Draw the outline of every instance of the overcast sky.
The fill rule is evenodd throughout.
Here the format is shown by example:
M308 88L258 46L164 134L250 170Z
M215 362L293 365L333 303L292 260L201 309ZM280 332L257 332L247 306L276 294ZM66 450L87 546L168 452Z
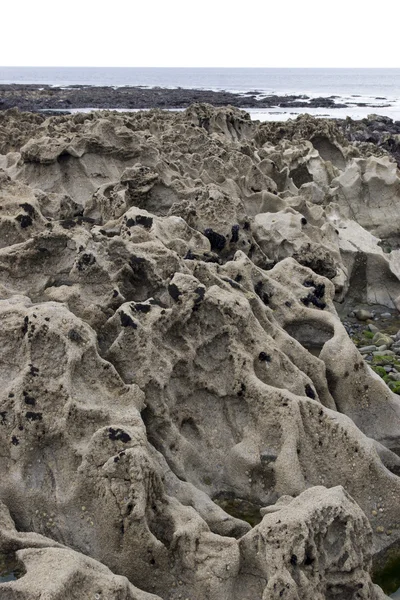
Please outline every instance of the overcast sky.
M1 6L0 66L84 66L185 67L400 67L397 30L400 16L400 0L382 0L376 3L365 0L269 0L235 2L224 0L115 0L102 3L91 0L69 0L62 2L55 0L5 0Z

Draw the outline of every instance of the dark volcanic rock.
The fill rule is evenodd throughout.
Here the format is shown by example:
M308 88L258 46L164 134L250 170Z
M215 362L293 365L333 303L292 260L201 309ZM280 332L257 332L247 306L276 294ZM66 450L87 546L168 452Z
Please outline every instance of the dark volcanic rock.
M394 121L389 117L372 114L366 118L359 121L356 121L349 118L342 122L342 130L349 141L354 142L369 143L379 147L385 150L394 157L398 166L400 166L400 144L399 140L400 128L400 121Z
M72 108L106 108L131 109L154 108L186 108L196 101L221 106L233 105L242 108L251 107L264 108L277 107L327 107L332 108L345 106L334 103L334 98L315 98L311 99L303 95L272 95L260 98L257 92L243 94L221 91L175 88L177 89L131 87L129 86L116 88L104 86L69 86L64 88L52 87L44 85L29 85L14 84L10 85L0 85L0 110L17 107L21 110L32 111L58 111L65 112Z

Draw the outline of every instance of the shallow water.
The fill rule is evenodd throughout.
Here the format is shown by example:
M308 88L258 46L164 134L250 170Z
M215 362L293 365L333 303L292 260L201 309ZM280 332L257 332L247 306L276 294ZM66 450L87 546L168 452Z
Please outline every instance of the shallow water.
M15 553L3 554L5 553L0 553L0 584L12 581L14 581L23 576L24 572L23 573L22 565L18 561L16 557ZM1 598L1 592L0 595Z

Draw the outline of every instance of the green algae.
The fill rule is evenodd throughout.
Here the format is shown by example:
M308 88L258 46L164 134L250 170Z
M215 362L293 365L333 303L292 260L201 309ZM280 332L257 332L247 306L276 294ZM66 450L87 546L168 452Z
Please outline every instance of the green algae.
M213 498L213 501L231 516L247 522L253 527L261 522L262 518L260 511L261 506L252 503L245 499L233 497L233 495L228 493L224 494L219 494L218 497Z
M389 551L385 558L383 566L381 566L382 560L379 561L380 564L373 568L372 578L373 582L379 585L387 595L393 594L395 592L400 588L400 553L398 549Z

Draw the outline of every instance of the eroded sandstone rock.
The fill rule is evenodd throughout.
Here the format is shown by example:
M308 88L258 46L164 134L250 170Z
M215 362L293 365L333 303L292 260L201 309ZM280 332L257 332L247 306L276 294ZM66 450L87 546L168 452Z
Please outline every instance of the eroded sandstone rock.
M369 580L370 555L398 542L400 402L364 362L337 316L334 301L359 293L364 301L378 298L392 307L400 293L396 259L387 259L376 238L330 201L360 164L377 189L384 184L396 198L396 172L388 183L389 161L369 171L374 159L364 159L331 125L305 118L288 136L277 129L251 123L242 111L196 106L184 113L100 114L53 117L36 124L17 156L3 157L0 183L2 242L0 250L0 453L0 499L10 510L19 531L33 532L54 542L40 556L25 544L17 547L28 574L3 589L20 589L23 598L36 563L43 573L58 561L92 592L95 579L110 593L144 600L150 593L162 598L194 597L209 600L286 597L331 599L334 594L373 600L383 597ZM57 582L50 598L61 598L63 583ZM361 278L357 270L359 261L366 265ZM354 194L354 202L366 202L365 196ZM26 216L32 218L29 227L20 226Z

